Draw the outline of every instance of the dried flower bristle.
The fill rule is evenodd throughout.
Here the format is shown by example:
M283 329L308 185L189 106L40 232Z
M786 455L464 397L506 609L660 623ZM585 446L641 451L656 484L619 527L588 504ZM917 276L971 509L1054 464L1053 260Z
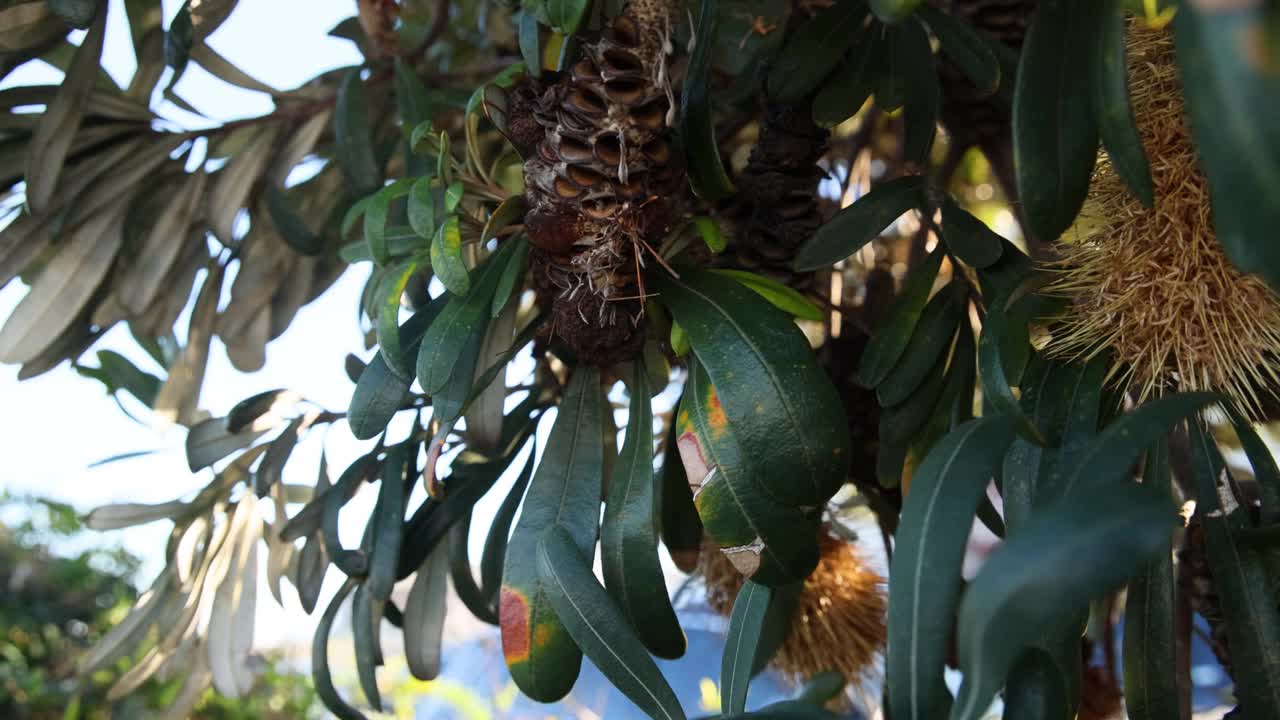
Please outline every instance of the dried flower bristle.
M1063 238L1060 258L1051 265L1057 276L1048 289L1073 298L1049 347L1050 355L1084 359L1109 350L1115 359L1112 373L1140 401L1170 391L1220 391L1248 415L1258 416L1264 403L1273 400L1280 375L1280 299L1258 278L1242 274L1230 264L1215 237L1210 211L1209 191L1184 120L1184 104L1170 34L1132 22L1129 27L1128 56L1132 103L1137 125L1150 162L1155 194L1154 209L1147 209L1131 195L1104 154L1100 159L1086 204L1076 224Z
M802 681L820 672L836 669L854 687L864 687L878 681L878 660L886 644L887 585L885 578L870 567L852 544L832 537L824 529L819 536L821 555L817 568L805 581L789 633L770 664L792 680ZM728 616L745 579L717 549L704 547L701 568L705 582L708 603L717 613Z

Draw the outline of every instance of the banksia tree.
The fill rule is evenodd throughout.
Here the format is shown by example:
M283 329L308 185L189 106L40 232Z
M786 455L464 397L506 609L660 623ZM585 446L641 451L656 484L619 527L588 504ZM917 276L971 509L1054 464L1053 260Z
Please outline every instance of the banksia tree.
M0 91L1 280L30 286L0 330L0 357L27 379L69 362L79 373L148 407L157 425L184 425L190 471L208 476L202 492L155 506L121 501L88 514L98 530L171 521L165 568L128 617L81 661L84 672L131 657L115 698L155 677L183 678L176 715L208 688L236 697L253 685L252 624L260 564L278 601L288 580L316 621L312 666L318 696L341 718L380 708L381 618L402 632L409 672L430 680L449 664L441 642L449 586L477 618L498 626L508 671L523 694L550 703L572 691L586 656L647 716L683 719L686 710L653 658L680 658L687 642L666 587L660 542L686 573L701 557L712 604L730 618L720 686L722 717L823 717L840 684L882 677L892 718L974 720L1002 692L1009 717L1069 717L1115 699L1084 696L1103 670L1082 667L1085 628L1108 628L1116 596L1125 588L1124 702L1134 720L1186 717L1189 679L1174 660L1190 639L1179 605L1206 613L1245 718L1280 718L1280 626L1270 560L1280 514L1280 471L1255 426L1274 413L1280 217L1280 78L1275 9L1261 0L1128 3L1124 0L843 0L797 3L360 0L335 35L353 40L363 60L286 91L245 75L207 44L235 2L188 2L167 18L158 3L24 0L0 8L0 73L39 58L66 70L62 84ZM296 314L346 271L367 277L358 310L368 353L349 357L350 405L323 409L285 388L254 394L217 418L201 408L203 377L217 336L238 369L255 371ZM273 99L273 112L211 127L183 128L173 83L191 64ZM329 425L368 443L331 479L323 462L314 489L282 481L296 444ZM850 512L870 512L891 551L888 579L870 572L862 550L827 532ZM768 664L817 681L792 702L748 712L750 678ZM329 671L329 635L348 602L362 700L338 692ZM125 12L138 69L124 88L100 74L109 14ZM1003 540L967 583L960 574L975 518ZM352 497L377 495L360 543L346 545L337 529ZM150 364L98 345L126 325ZM472 511L503 477L514 481L492 518ZM469 553L472 528L488 534L476 568ZM319 597L327 573L344 578L335 597ZM964 674L958 697L943 682L948 666ZM1228 467L1220 444L1243 450Z

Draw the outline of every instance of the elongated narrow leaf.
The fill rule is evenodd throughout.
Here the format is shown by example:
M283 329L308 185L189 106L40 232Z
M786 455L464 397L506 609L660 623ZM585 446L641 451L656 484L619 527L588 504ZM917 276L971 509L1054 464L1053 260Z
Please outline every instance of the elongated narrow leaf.
M947 198L942 207L943 231L944 239L949 249L962 261L977 269L988 267L999 259L1003 250L1003 239L984 223L963 209L952 198Z
M766 301L734 280L709 272L686 272L679 282L663 277L655 282L674 318L687 332L699 361L716 386L726 388L719 401L747 460L769 494L792 507L820 505L844 483L849 454L845 417L829 378L817 367L807 341L791 320Z
M690 365L690 375L677 417L677 443L703 527L725 556L744 577L772 586L797 582L811 573L818 560L815 520L811 512L778 504L767 491L757 469L748 463L734 426L726 420L718 394L701 362Z
M914 332L929 298L943 258L944 253L936 251L911 273L884 319L875 330L862 355L858 371L859 380L868 387L875 387L885 380L893 370L902 356Z
M382 602L372 599L367 582L357 587L352 601L351 610L352 635L358 681L369 704L375 711L382 712L383 706L380 691L377 684L376 668L382 662L378 623L381 618Z
M837 68L825 81L815 96L813 102L813 118L815 123L825 127L834 127L856 114L875 91L877 75L882 67L879 51L881 35L878 23L870 23L859 28L847 54Z
M515 246L499 279L492 301L492 317L497 318L516 292L521 286L525 273L530 244L524 235L507 240Z
M996 417L970 421L950 433L931 451L913 477L911 489L905 500L892 558L889 609L889 640L887 664L888 698L894 717L922 720L944 717L952 700L942 678L948 655L953 619L960 592L962 561L974 514L1014 435L1008 418Z
M577 678L581 661L581 651L552 607L549 592L539 580L538 538L555 525L563 526L583 556L593 552L597 534L604 457L601 414L603 401L599 373L595 368L581 367L576 369L563 398L540 463L527 492L522 511L506 552L500 601L500 623L505 660L515 682L524 694L543 703L556 700L568 693Z
M946 357L960 323L965 317L967 306L965 285L954 281L934 296L925 307L903 352L901 359L885 379L876 386L876 392L882 406L889 407L905 401L925 380L940 357Z
M1264 527L1275 524L1280 515L1280 468L1270 450L1251 424L1237 411L1232 411L1232 423L1241 445L1247 456L1255 477L1262 506L1259 526Z
M531 446L528 458L525 464L508 494L494 515L483 548L481 562L481 588L492 598L492 602L496 608L502 580L502 574L511 526L533 472L536 448Z
M432 394L440 392L450 381L464 349L474 336L476 328L487 322L491 315L492 298L507 261L518 243L506 242L477 270L473 286L465 297L453 296L427 331L417 358L417 376L425 392Z
M154 224L145 235L135 261L128 266L123 276L114 287L122 305L134 314L141 315L160 294L171 276L170 271L179 260L185 247L177 238L188 238L188 229L203 197L205 176L202 171L184 178L169 202L155 219Z
M410 281L419 268L419 261L411 259L392 269L381 288L382 295L376 327L379 346L379 355L393 373L402 378L413 378L413 356L406 353L402 343L402 335L399 322L399 316L403 296Z
M540 77L542 72L542 49L540 37L540 26L535 13L527 10L520 14L520 18L518 22L518 42L521 55L528 72L535 78Z
M476 619L497 626L499 622L496 606L492 604L477 582L469 557L469 540L472 515L468 513L450 529L447 545L447 555L449 563L449 574L455 591L462 603Z
M716 272L733 278L754 291L779 309L795 317L816 322L820 322L824 318L822 311L796 290L777 281L752 272L719 268Z
M659 494L661 507L660 528L662 540L677 568L684 572L691 573L697 564L704 532L684 467L679 455L677 422L674 417L669 424L661 467L662 487ZM683 398L677 406L683 405Z
M770 94L777 99L784 102L799 100L814 91L837 65L859 35L858 31L869 19L866 5L855 0L837 0L799 27L780 51L768 77L767 84Z
M690 182L695 193L706 202L715 203L733 193L735 189L725 170L719 151L715 129L710 91L712 49L715 45L718 19L718 0L700 0L694 32L701 41L694 47L683 86L680 109L680 134L683 140Z
M1038 648L1030 648L1021 654L1012 665L1004 693L1005 713L1008 717L1024 718L1028 720L1054 720L1067 717L1067 690L1053 658L1045 651ZM1078 646L1074 651L1079 654Z
M557 616L575 642L609 681L649 717L670 720L682 720L686 717L674 692L621 612L595 577L575 538L561 526L554 525L541 535L536 550L539 582Z
M733 605L723 654L720 680L721 688L721 707L727 713L740 713L744 711L750 682L753 675L767 613L774 591L770 588L747 580L743 585Z
M404 638L406 659L411 675L420 680L433 680L439 675L441 660L441 645L447 606L448 568L447 549L440 545L428 555L426 560L418 570L405 606L405 634Z
M442 283L454 295L465 296L471 287L470 276L462 256L462 243L458 217L454 214L438 227L431 245L430 254L433 270Z
M107 12L100 12L76 52L75 56L57 93L44 112L31 139L26 171L26 203L33 213L42 213L50 208L60 175L94 88L104 41Z
M918 7L918 17L924 20L937 38L943 52L980 92L990 95L995 93L1000 86L1002 79L1001 64L990 41L967 23L926 3Z
M99 287L123 241L124 208L105 209L74 230L62 243L56 255L41 271L27 293L8 317L0 331L0 362L16 364L31 362L55 342L74 321Z
M1142 452L1166 434L1178 423L1221 398L1211 393L1181 393L1145 403L1132 412L1111 423L1079 458L1062 491L1064 495L1089 487L1110 486L1125 475Z
M804 272L821 269L848 257L873 240L898 218L907 212L922 205L923 201L924 178L917 176L907 176L876 185L865 195L838 213L820 228L797 252L793 265L797 271Z
M1115 172L1144 206L1151 208L1154 204L1154 192L1149 163L1144 151L1141 138L1136 127L1129 92L1126 35L1125 0L1103 0L1097 19L1098 26L1094 31L1098 50L1093 66L1094 107L1101 139Z
M1175 584L1170 533L1163 548L1140 572L1130 579L1126 595L1124 644L1123 649L1125 706L1131 720L1157 720L1179 717L1176 671L1175 608ZM1169 491L1171 479L1167 444L1160 442L1148 450L1143 483L1165 492Z
M1217 238L1234 264L1244 272L1258 274L1274 288L1280 288L1280 252L1274 240L1274 229L1280 226L1280 125L1272 120L1280 115L1280 72L1277 68L1276 10L1274 4L1257 0L1218 3L1203 1L1181 3L1173 22L1178 61L1195 147L1209 182Z
M1013 392L1005 358L1006 336L1012 337L1020 346L1025 345L1025 322L1019 314L1006 312L1004 301L997 300L988 306L978 345L978 363L983 385L984 395L994 408L1016 420L1019 433L1028 440L1039 445L1046 445L1049 441L1023 412Z
M1233 664L1235 689L1240 702L1261 717L1280 715L1280 659L1273 650L1280 645L1280 618L1261 554L1237 546L1230 533L1251 526L1249 509L1235 497L1233 480L1212 438L1199 420L1189 423L1192 467L1195 476L1196 514L1200 519L1214 587L1221 602Z
M341 720L366 720L364 715L349 705L337 692L333 683L328 661L328 642L333 623L342 604L354 588L356 584L354 580L349 580L337 591L322 615L313 637L311 658L312 676L317 694L326 708Z
M911 16L921 4L921 0L870 0L870 6L880 20L887 23L898 23Z
M367 587L373 601L385 601L389 598L396 579L396 571L401 547L404 513L406 475L416 468L417 443L409 441L394 447L389 451L383 466L382 480L376 507L376 529Z
M946 357L939 357L923 381L907 399L895 406L883 409L880 417L876 469L876 475L881 486L888 488L899 487L902 481L904 464L912 446L921 436L922 432L941 407L949 383L957 381L956 372L948 369ZM971 354L972 348L972 334L966 332L967 340L962 340Z
M377 189L381 181L381 171L377 164L374 152L371 127L359 67L348 71L343 79L338 92L334 120L334 129L337 159L346 179L349 191L356 196L364 196Z
M1124 481L1072 495L1038 513L1036 521L1013 535L994 553L966 590L959 612L959 659L964 681L950 717L954 720L978 720L1003 682L1015 660L1027 647L1034 647L1045 634L1087 606L1088 602L1116 588L1163 549L1178 516L1166 492Z
M901 68L905 83L903 119L904 124L903 147L904 159L921 167L926 167L936 134L941 101L937 70L928 34L918 20L912 19L902 23L894 49L898 53L894 67Z
M1047 243L1055 240L1072 224L1085 199L1096 158L1098 130L1092 106L1091 67L1094 44L1090 32L1094 27L1095 3L1066 0L1046 0L1037 4L1025 42L1017 73L1013 109L1013 145L1018 191L1032 235Z
M685 654L686 640L667 594L665 580L657 556L658 530L662 482L653 469L653 421L649 387L644 361L635 362L630 387L631 407L622 449L611 473L601 532L601 560L605 586L623 614L652 653L662 658L677 658Z

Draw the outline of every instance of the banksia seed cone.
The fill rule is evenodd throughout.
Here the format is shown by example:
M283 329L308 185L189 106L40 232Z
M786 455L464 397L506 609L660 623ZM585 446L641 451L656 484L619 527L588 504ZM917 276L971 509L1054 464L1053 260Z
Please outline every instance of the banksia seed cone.
M1209 192L1184 120L1184 106L1170 35L1132 22L1129 35L1129 74L1134 115L1150 162L1155 194L1154 209L1146 209L1129 193L1105 156L1101 158L1082 214L1065 238L1050 290L1073 298L1048 349L1058 356L1090 356L1109 349L1117 362L1114 370L1140 401L1168 390L1210 390L1224 393L1243 412L1258 417L1280 379L1277 354L1280 349L1280 300L1260 279L1242 274L1231 265L1216 240L1210 215Z
M634 0L594 41L585 44L580 59L541 90L532 104L533 118L542 132L525 163L527 229L534 248L535 280L542 301L552 306L551 334L582 360L605 366L634 354L644 336L638 328L641 313L638 274L646 245L654 247L670 227L674 211L671 198L682 178L667 132L672 96L666 67L671 18L664 0Z
M735 225L733 252L725 261L735 266L766 275L800 290L812 289L813 273L797 273L790 267L799 246L815 233L824 220L818 202L817 189L824 172L817 164L826 151L829 132L812 121L809 101L792 104L771 103L767 106L760 127L759 139L737 181L739 187L738 198L730 213Z
M870 680L886 642L887 587L885 579L868 566L852 544L832 537L823 529L819 538L821 554L817 567L805 581L789 633L770 664L793 680L802 680L824 671L839 671L852 686L857 687ZM718 614L728 616L745 579L717 549L704 547L702 566L708 603Z

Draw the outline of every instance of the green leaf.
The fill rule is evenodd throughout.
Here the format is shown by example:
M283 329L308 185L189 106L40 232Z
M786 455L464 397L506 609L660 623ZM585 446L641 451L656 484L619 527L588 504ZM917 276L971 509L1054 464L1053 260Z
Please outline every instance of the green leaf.
M822 321L824 315L815 305L797 291L777 281L755 273L740 270L718 269L713 271L735 279L758 294L779 309L795 317L816 322Z
M597 580L574 537L560 525L553 525L540 535L536 550L539 582L556 614L570 635L607 679L649 717L682 720L686 717L675 694L623 615Z
M968 304L966 300L967 284L963 282L953 281L934 296L924 308L898 363L885 379L875 386L881 406L890 407L905 401L926 379L939 358L945 358L961 321L965 319Z
M694 502L706 532L740 573L758 583L773 586L797 582L811 573L818 560L816 519L812 513L778 504L766 490L758 468L747 463L733 421L726 421L722 403L701 362L690 363L688 383L677 416L677 445L694 494Z
M531 446L527 461L506 497L494 515L484 544L481 561L481 584L487 595L491 597L491 603L496 607L502 579L502 572L512 523L533 472L536 458L536 447Z
M895 406L883 409L880 416L876 468L877 479L881 486L888 488L898 487L901 481L905 460L914 442L921 437L923 429L942 407L948 385L958 380L957 368L948 369L947 358L940 355L925 379L908 399ZM973 341L971 332L963 332L956 349L957 353L968 353L968 364L971 369L973 362ZM957 354L958 359L964 356Z
M455 592L464 605L477 619L495 626L498 624L497 609L489 603L489 599L480 588L475 579L469 557L469 537L473 513L468 512L450 528L447 545L449 573Z
M703 536L703 527L694 502L692 491L679 454L678 445L677 423L673 417L668 430L661 469L662 485L659 495L661 508L660 526L662 540L677 568L685 572L691 572L696 568Z
M1253 470L1261 502L1260 525L1265 527L1276 523L1280 518L1280 469L1270 449L1259 436L1251 423L1236 410L1232 408L1230 412L1232 425Z
M667 593L665 581L657 553L659 516L662 486L653 468L653 421L650 390L643 358L634 362L630 388L630 411L624 443L611 473L601 530L600 553L605 586L623 614L652 653L659 657L673 659L684 655L686 640Z
M868 387L875 387L885 380L897 365L914 333L930 294L939 271L944 254L935 250L907 278L893 304L875 331L863 352L858 369L859 380Z
M413 378L413 356L407 357L401 344L401 335L399 319L402 297L410 280L418 270L419 264L418 260L409 260L394 269L388 276L383 285L383 295L377 317L376 329L379 346L379 354L393 373L402 378Z
M1144 151L1131 106L1128 79L1125 0L1104 0L1097 17L1098 27L1093 31L1097 48L1093 66L1093 101L1100 137L1116 173L1140 202L1147 208L1154 207L1154 192L1149 163Z
M603 400L598 369L578 366L574 371L562 400L542 458L525 498L523 509L507 547L500 600L500 622L505 660L515 683L525 695L540 702L553 702L570 692L580 670L581 652L563 621L557 617L550 596L555 591L539 581L538 540L550 529L559 525L582 555L593 554L597 535L604 457L602 430Z
M394 66L394 86L401 123L402 132L406 140L411 132L422 123L430 120L432 116L432 101L426 87L410 66L402 58L396 58Z
M373 146L372 132L359 68L353 68L346 73L338 89L334 119L334 130L337 160L346 180L348 189L352 195L361 196L367 195L378 189L381 184L381 170L376 159Z
M396 579L396 572L402 539L405 498L406 475L415 473L418 444L412 439L390 448L383 465L382 480L376 507L376 529L367 586L373 601L383 601L389 599Z
M1093 4L1068 0L1046 0L1037 4L1018 67L1013 108L1013 145L1018 191L1032 236L1046 242L1054 241L1071 225L1085 200L1096 158L1098 130L1092 107L1090 68L1095 45L1089 33L1093 26Z
M982 269L990 266L1000 259L1003 251L1003 238L992 230L984 223L959 206L954 200L949 197L944 202L942 208L942 233L948 249L964 262L976 269Z
M1162 550L1154 556L1148 565L1129 580L1124 616L1123 659L1125 704L1130 720L1160 720L1179 717L1179 694L1176 678L1175 583L1172 559L1172 533L1166 537ZM1172 485L1167 444L1162 440L1148 450L1143 482L1166 493Z
M1006 367L1004 356L1005 336L1017 338L1020 346L1026 344L1022 339L1025 335L1025 322L1015 314L1007 312L1003 300L988 303L987 311L978 344L978 360L985 398L996 409L1014 419L1020 434L1032 442L1042 446L1050 442L1023 412L1010 386L1011 382Z
M1112 485L1124 477L1143 450L1153 445L1178 423L1210 404L1222 400L1217 394L1197 392L1173 394L1145 403L1132 412L1111 423L1081 455L1062 490L1063 496L1082 491L1086 488Z
M873 22L860 28L845 57L836 70L825 81L813 99L813 120L821 126L834 127L856 114L875 91L879 72L883 66L880 56L881 26Z
M410 189L407 206L408 221L413 230L423 239L430 239L435 236L438 222L444 217L444 192L437 179L432 177L424 177L415 181Z
M950 433L931 451L915 473L903 506L890 568L889 641L887 661L888 699L894 718L926 720L945 716L952 699L942 679L950 649L950 639L961 582L961 566L974 515L989 483L998 472L1002 457L1014 434L1008 418L996 417L969 421Z
M904 213L924 203L925 179L919 176L906 176L874 186L867 194L839 212L826 223L798 250L793 265L798 272L805 272L825 268L848 257L873 240Z
M1275 4L1262 2L1211 3L1181 3L1173 22L1179 66L1196 153L1209 182L1216 235L1232 262L1243 272L1258 274L1274 288L1280 288L1280 246L1274 242L1275 229L1280 226L1280 124L1273 120L1280 115L1280 70L1277 59L1278 37Z
M1192 422L1190 433L1191 456L1197 499L1196 514L1203 524L1204 538L1214 589L1221 602L1234 671L1235 691L1241 705L1249 708L1250 717L1273 717L1280 716L1280 657L1274 650L1280 646L1280 612L1270 589L1261 554L1238 547L1230 536L1232 531L1248 527L1251 523L1249 509L1234 496L1233 480L1212 439L1200 422Z
M682 91L680 111L680 130L691 187L704 202L713 204L732 194L734 187L726 172L719 154L710 97L711 56L716 37L718 0L699 0L699 8L694 33L699 40L690 59Z
M911 16L921 4L921 0L870 0L870 7L880 20L887 23L898 23Z
M409 396L409 390L413 379L412 372L402 375L393 370L380 350L364 368L357 382L348 411L348 423L356 439L369 439L381 433L397 411L403 407ZM418 354L422 339L428 327L450 301L446 295L434 300L405 321L398 329L398 339L393 342L401 348L399 364L412 366L413 359Z
M514 247L499 278L491 306L491 316L495 318L500 314L515 293L522 285L530 246L527 237L521 235L505 241Z
M386 230L387 222L391 207L391 203L407 194L410 188L410 179L400 179L378 190L365 208L363 229L365 240L369 247L370 255L379 266L385 266L391 258Z
M542 49L540 37L540 27L536 15L530 11L521 12L518 24L518 42L521 55L525 65L532 77L537 78L541 76L542 68Z
M406 662L413 677L420 680L434 680L439 674L441 662L441 646L448 601L449 563L446 548L438 547L429 554L418 569L405 605L404 647Z
M274 185L268 184L264 189L264 198L266 207L272 222L282 237L290 247L302 255L311 256L319 255L323 248L323 240L311 230L293 208L286 193Z
M311 647L311 656L312 678L316 689L316 693L326 708L341 720L366 720L365 716L347 703L337 692L330 673L328 657L328 641L333 623L341 606L356 584L354 580L348 580L337 591L326 608L316 628Z
M351 609L352 634L358 680L369 704L375 711L382 712L383 706L376 678L376 666L381 663L381 651L378 625L382 614L382 602L373 599L368 584L364 583L357 587L354 594Z
M1001 492L1005 521L1010 532L1016 533L1031 512L1036 499L1036 490L1041 478L1053 471L1059 458L1059 448L1042 446L1021 435L1015 439L1006 456L1002 476ZM1058 363L1037 359L1031 363L1025 375L1020 402L1021 410L1045 437L1061 437L1069 410L1069 402L1065 395L1068 383L1064 382L1064 366Z
M462 255L462 244L458 216L452 214L437 229L429 251L434 273L450 292L458 296L464 296L469 292L471 285L469 273Z
M368 573L368 560L363 550L348 550L343 547L338 532L339 518L342 507L352 496L360 485L365 481L375 468L375 456L371 454L359 457L341 474L330 491L325 494L322 523L322 530L325 546L335 565L339 570L351 577L363 578Z
M683 327L701 364L717 386L735 390L721 394L724 411L750 465L773 497L794 507L820 505L844 484L849 452L846 418L830 380L817 365L807 340L791 319L737 281L709 272L686 272L679 282L663 276L655 283L674 319Z
M773 593L772 588L747 580L738 592L729 621L722 658L721 677L721 708L726 713L742 713L745 709L750 682L753 675L767 613Z
M1064 400L1067 411L1051 472L1041 475L1037 482L1032 499L1033 507L1051 503L1062 497L1067 488L1066 482L1097 438L1100 420L1105 410L1102 403L1106 379L1112 367L1110 353L1099 353L1083 366L1070 366L1065 374L1057 376L1064 381Z
M714 254L719 254L727 248L727 241L719 226L713 218L706 216L695 216L693 221L700 236L710 251Z
M458 355L453 375L448 383L432 397L434 412L441 421L448 422L461 418L468 399L472 393L477 366L485 335L490 325L490 317L486 313L481 315L477 324L471 328L471 334L461 348Z
M51 12L73 27L79 29L87 29L93 21L98 10L99 0L46 0L46 4Z
M452 296L439 316L428 329L417 358L417 375L425 393L433 395L444 389L454 375L461 353L476 333L476 328L487 325L494 291L515 243L505 243L477 269L477 276L472 288L465 297Z
M1037 513L1036 522L1013 534L990 558L966 590L958 615L960 668L965 677L950 717L954 720L978 720L1022 652L1067 623L1092 600L1118 587L1164 547L1178 516L1167 494L1130 482L1110 483L1097 492L1078 492Z
M1002 77L1000 62L990 41L969 24L928 4L922 4L917 10L918 16L927 23L941 46L942 51L983 95L993 95L1000 86Z
M1012 665L1004 693L1005 713L1008 717L1029 720L1061 720L1067 717L1067 691L1054 658L1048 652L1034 646L1022 653ZM1072 711L1070 718L1076 716ZM1074 651L1079 655L1079 648Z
M859 35L859 31L867 21L868 13L866 5L855 0L837 0L799 27L789 38L776 57L768 77L766 86L771 97L782 102L794 102L812 93L840 62Z
M544 0L547 20L551 28L568 36L575 34L582 22L588 6L587 0Z
M902 70L904 77L904 108L903 115L904 127L903 152L905 160L923 168L927 164L936 134L941 101L937 70L929 38L923 26L915 19L901 25L894 48L898 54L894 65Z
M116 352L108 350L102 350L97 353L99 368L87 368L78 364L74 367L79 374L97 379L105 385L108 392L114 394L122 390L132 395L140 402L149 407L153 405L157 394L162 384L159 378L138 368L128 359Z

